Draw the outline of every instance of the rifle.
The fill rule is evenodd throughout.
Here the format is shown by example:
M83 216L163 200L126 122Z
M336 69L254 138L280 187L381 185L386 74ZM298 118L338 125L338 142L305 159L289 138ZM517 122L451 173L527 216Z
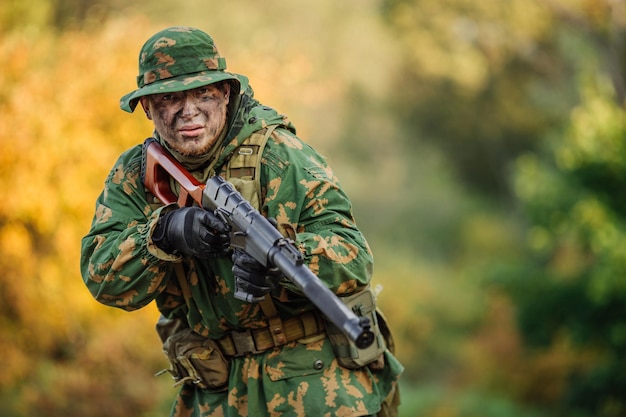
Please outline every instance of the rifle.
M225 222L230 232L230 247L242 249L264 266L277 267L326 317L360 349L365 349L373 343L375 336L371 329L370 319L366 317L359 317L338 298L304 263L303 256L290 239L286 238L228 182L216 174L203 184L194 177L153 138L149 138L144 142L143 181L148 190L164 204L177 202L180 207L196 204L205 209L212 211ZM170 187L170 178L177 182L181 188L177 197ZM251 301L247 296L236 291L235 296L240 299Z

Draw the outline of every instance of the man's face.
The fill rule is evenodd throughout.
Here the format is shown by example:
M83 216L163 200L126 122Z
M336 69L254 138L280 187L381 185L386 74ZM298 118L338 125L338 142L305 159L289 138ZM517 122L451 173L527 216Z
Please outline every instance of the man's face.
M185 156L199 156L210 150L220 135L226 124L227 116L227 106L229 102L230 85L224 82L221 86L213 84L180 92L156 94L141 98L141 103L149 119L153 120L156 130L167 143L176 151Z

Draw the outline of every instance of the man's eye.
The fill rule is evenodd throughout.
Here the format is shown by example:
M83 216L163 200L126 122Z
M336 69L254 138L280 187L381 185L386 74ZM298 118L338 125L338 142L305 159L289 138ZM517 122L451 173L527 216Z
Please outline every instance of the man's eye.
M196 96L200 97L203 99L208 99L215 98L217 95L214 89L208 88L209 87L205 88L198 88L196 91Z

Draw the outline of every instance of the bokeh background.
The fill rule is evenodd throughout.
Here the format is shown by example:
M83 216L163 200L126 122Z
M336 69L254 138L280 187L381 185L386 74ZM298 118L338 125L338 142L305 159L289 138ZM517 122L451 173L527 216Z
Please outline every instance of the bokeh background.
M248 75L259 100L290 116L302 138L326 155L353 201L355 214L376 255L375 283L385 287L378 298L395 334L397 354L404 364L401 416L609 417L626 415L626 0L263 0L159 0L2 0L0 14L0 416L153 417L167 415L175 391L169 379L152 375L167 365L153 328L157 315L153 306L130 314L100 305L89 296L78 271L80 239L87 232L102 183L118 154L151 134L151 127L142 115L119 111L118 98L135 87L138 50L151 34L169 25L196 25L213 35L231 71Z

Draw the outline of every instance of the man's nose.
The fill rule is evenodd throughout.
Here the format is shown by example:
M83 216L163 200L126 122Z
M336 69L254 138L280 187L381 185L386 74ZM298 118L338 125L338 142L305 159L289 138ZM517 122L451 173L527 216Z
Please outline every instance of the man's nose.
M182 109L181 114L184 117L191 117L195 116L198 112L198 107L196 101L192 96L186 95L184 100Z

